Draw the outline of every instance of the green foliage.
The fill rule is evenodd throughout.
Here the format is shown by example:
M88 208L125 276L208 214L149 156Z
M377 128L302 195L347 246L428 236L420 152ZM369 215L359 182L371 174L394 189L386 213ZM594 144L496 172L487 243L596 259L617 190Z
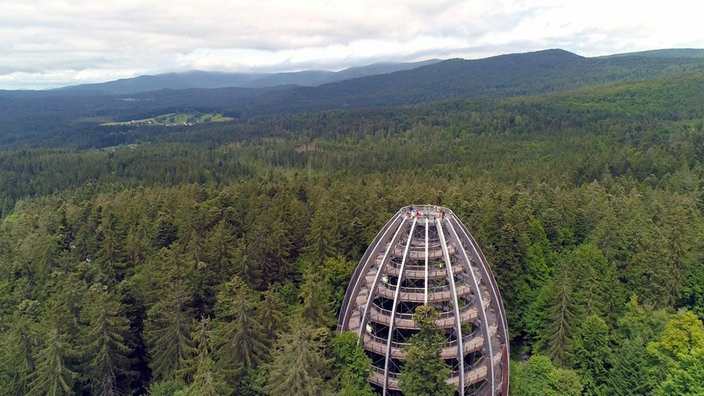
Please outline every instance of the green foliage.
M540 309L547 305L548 309L544 314L534 314L535 321L542 320L543 324L542 331L534 330L537 339L536 350L545 352L559 368L576 363L572 359L576 353L572 340L576 330L588 316L605 315L613 310L614 283L613 271L600 250L595 245L584 243L567 252L559 259L552 283L548 285L545 291L546 296L533 302L534 309Z
M700 265L693 265L687 278L687 282L684 287L681 300L679 301L679 305L690 310L698 316L702 320L704 320L704 266Z
M683 310L668 321L659 340L648 345L648 351L660 360L667 364L677 360L683 356L691 354L696 351L704 348L704 329L701 321L693 313Z
M435 321L440 318L440 314L434 307L422 305L416 308L413 318L420 331L410 337L410 344L404 348L406 354L399 378L399 386L405 395L413 396L428 395L454 395L454 389L445 381L451 375L451 369L441 358L441 351L445 338L435 326Z
M213 332L214 357L216 367L233 380L237 381L244 375L246 370L253 369L264 362L268 354L268 348L266 334L256 310L257 304L254 293L244 282L241 278L235 276L225 284L218 297L215 307L217 318Z
M271 394L285 394L299 396L313 396L327 393L324 383L328 362L323 353L325 347L324 343L327 336L327 330L320 328L316 329L309 325L301 318L297 318L293 322L289 332L281 334L272 353L272 360L268 367L269 372L266 390Z
M704 327L701 320L696 317L692 312L682 310L672 317L667 323L659 339L648 344L647 350L652 355L662 364L659 370L663 380L655 390L655 394L662 395L689 394L697 395L704 394Z
M62 395L74 393L73 389L78 373L70 369L68 364L70 359L74 359L78 356L73 348L66 340L66 335L59 333L58 329L54 327L47 332L44 347L36 352L34 359L36 362L36 369L31 374L31 379L29 383L27 395Z
M275 387L272 377L291 382L278 367L298 353L286 348L298 331L295 316L305 316L308 336L301 336L308 362L298 370L310 392L364 392L363 357L338 353L310 328L331 329L356 263L377 232L398 208L410 202L438 203L454 209L475 236L491 264L508 312L512 349L549 356L552 366L528 377L548 383L547 390L569 395L584 380L584 393L623 395L696 392L700 358L699 349L676 347L698 332L689 315L667 313L683 307L702 319L704 272L702 181L704 177L704 102L701 73L685 73L671 78L588 88L574 92L504 100L455 100L402 108L334 111L264 117L189 127L101 127L60 121L73 115L25 117L23 123L4 122L0 142L34 142L18 149L0 148L0 389L11 396L68 387L71 394L97 393L101 382L123 393L212 392L261 395ZM51 356L63 372L51 375L45 366ZM340 362L351 356L355 372L346 374ZM4 102L18 114L31 110L12 101ZM143 118L166 110L140 109ZM92 148L138 143L104 150Z
M154 382L149 388L147 394L151 396L186 396L188 391L187 385L180 379L172 379L168 380Z
M38 325L35 321L38 314L37 310L38 302L25 300L18 305L18 311L14 313L12 323L2 335L0 339L0 380L4 390L9 395L25 395L28 391L29 376L36 370L37 363L34 354L38 346L39 338Z
M196 395L213 396L226 393L226 387L220 378L220 373L215 370L212 354L213 347L212 334L209 327L210 319L203 316L195 326L191 338L197 350L197 354L192 361L191 366L191 371L193 371L193 379L192 383L189 387L188 394Z
M129 331L129 320L120 315L120 304L116 301L114 296L108 294L104 285L94 284L86 295L88 304L86 311L88 316L89 328L87 334L86 348L84 352L88 358L86 372L90 380L91 395L109 395L118 394L127 390L124 386L124 377L129 376L130 369L128 356L132 352L126 341Z
M344 332L332 339L332 346L334 350L335 360L341 367L339 396L354 396L358 395L371 396L374 394L367 380L370 375L371 359L364 352L360 345L357 344L357 335L349 332Z
M166 291L166 296L148 311L145 326L146 340L149 346L149 352L151 357L150 366L154 378L160 380L166 380L174 378L183 378L187 367L187 362L195 352L191 340L192 325L188 305L188 298L185 285L179 281L171 285Z
M606 389L604 383L605 379L608 378L610 368L608 363L611 359L612 351L610 346L609 329L607 325L602 318L596 315L590 315L584 321L576 332L573 343L574 343L574 366L576 370L580 375L584 389L583 394L588 395L607 395L612 393Z
M265 338L273 343L278 333L286 328L287 320L285 313L287 308L284 303L282 298L272 287L262 293L262 298L258 305L257 314L258 320L264 333Z
M555 368L548 357L540 355L534 355L525 363L512 365L511 372L511 394L515 395L536 396L566 396L568 395L577 396L582 394L582 385L578 376L574 371Z
M550 304L550 308L547 313L546 324L540 336L536 349L540 350L544 349L556 365L560 366L564 366L569 364L573 355L572 344L572 338L578 315L579 307L575 304L572 287L567 279L563 276L555 279L552 288Z
M682 357L676 366L670 368L665 379L656 390L655 394L660 395L704 395L704 349L698 349L697 351Z
M659 337L661 331L668 319L668 314L662 310L656 311L639 305L637 297L633 294L625 307L624 313L618 320L612 336L614 344L607 364L611 367L608 374L604 379L610 392L616 395L639 395L651 393L657 382L657 376L653 375L653 361L646 348L649 343Z

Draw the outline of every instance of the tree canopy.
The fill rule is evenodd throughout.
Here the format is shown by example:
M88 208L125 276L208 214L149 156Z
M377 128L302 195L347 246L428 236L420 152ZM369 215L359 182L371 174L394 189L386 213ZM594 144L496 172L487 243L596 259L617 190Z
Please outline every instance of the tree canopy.
M336 333L335 320L348 282L361 255L385 222L401 207L410 203L436 203L451 208L467 225L492 266L509 317L515 394L537 394L539 388L557 394L694 394L701 391L701 338L704 301L704 197L704 75L693 71L673 77L607 85L554 94L491 100L451 100L399 108L341 110L268 116L192 127L65 127L55 139L85 137L85 145L0 147L0 388L10 394L173 394L177 392L256 395L295 392L302 394L368 393L365 353ZM422 372L419 358L435 364L431 328L415 341L404 371ZM434 381L441 395L445 368L438 364ZM139 140L133 145L104 147L127 136ZM420 374L410 378L433 382Z

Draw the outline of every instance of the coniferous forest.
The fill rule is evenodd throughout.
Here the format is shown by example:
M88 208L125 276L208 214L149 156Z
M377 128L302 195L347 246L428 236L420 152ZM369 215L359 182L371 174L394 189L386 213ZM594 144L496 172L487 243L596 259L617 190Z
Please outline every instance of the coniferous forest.
M684 395L704 392L704 73L687 71L677 75L588 87L563 92L498 99L454 99L406 106L267 115L219 123L184 126L103 126L47 125L49 144L6 144L0 151L0 387L5 395L103 395L126 394L177 395L373 395L367 381L369 361L351 336L335 332L337 314L349 280L366 247L389 218L404 204L427 203L448 206L459 216L482 247L502 292L512 340L511 393L517 395Z

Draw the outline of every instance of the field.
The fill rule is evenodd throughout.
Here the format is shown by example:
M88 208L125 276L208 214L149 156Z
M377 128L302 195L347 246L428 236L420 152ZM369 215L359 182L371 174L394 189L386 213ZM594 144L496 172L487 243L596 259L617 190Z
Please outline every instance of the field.
M153 117L135 120L102 123L101 126L114 126L137 125L173 126L177 126L199 124L203 124L219 122L226 122L234 120L234 118L225 116L223 114L213 113L202 113L196 112L182 113L171 113L163 114Z

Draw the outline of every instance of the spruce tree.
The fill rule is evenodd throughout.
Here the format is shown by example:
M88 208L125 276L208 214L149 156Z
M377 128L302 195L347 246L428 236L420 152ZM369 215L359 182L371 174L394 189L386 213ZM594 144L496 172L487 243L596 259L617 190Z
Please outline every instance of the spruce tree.
M89 378L91 394L96 395L115 395L127 390L124 386L124 381L119 381L129 374L129 368L130 362L128 356L132 352L125 342L130 330L130 324L128 319L120 315L120 303L110 294L106 291L106 287L99 284L91 285L87 298L87 317L89 326L85 341L85 354L89 359L86 364L86 371Z
M218 295L215 310L217 318L213 331L213 340L216 364L219 369L227 372L229 377L235 380L241 377L248 370L254 368L263 363L267 355L266 335L258 318L256 310L257 306L253 292L240 277L234 276L224 287Z
M124 249L126 237L126 233L123 228L119 223L117 217L114 213L110 213L103 217L102 221L97 230L98 234L99 246L95 260L101 269L103 276L103 282L108 285L112 286L121 281L124 277L124 273L128 265L127 261L127 257Z
M267 340L271 344L273 344L278 332L284 329L286 325L285 310L286 308L281 296L271 287L262 293L262 300L258 303L257 316Z
M272 362L268 365L269 373L266 389L271 395L316 396L327 393L323 380L329 361L325 358L324 351L325 347L322 338L327 331L326 329L316 329L300 318L296 318L293 323L290 332L282 334L279 338L272 355Z
M145 326L146 339L151 357L150 366L154 380L170 379L177 377L184 377L184 371L187 367L187 361L195 352L191 342L192 320L188 306L189 296L186 292L186 287L181 281L176 281L169 286L163 299L157 302L147 313L147 320Z
M196 348L197 352L196 356L192 360L191 369L193 372L193 381L189 388L189 394L201 396L212 396L225 393L222 385L216 378L212 355L212 334L209 327L210 319L206 317L202 317L195 325L192 335L192 341Z
M662 311L647 310L639 305L637 298L634 294L625 306L625 310L623 314L618 320L612 336L614 342L613 351L608 362L610 368L605 380L608 390L612 394L621 396L650 394L656 383L656 379L653 375L653 358L647 353L646 346L657 337L667 319L667 314Z
M611 352L609 334L609 329L605 322L598 316L592 315L587 317L575 333L573 342L574 346L574 353L573 362L576 369L581 377L585 395L607 395L611 393L606 388L604 383L609 374L609 362L611 358Z
M308 267L303 274L304 280L300 290L299 297L302 301L299 307L301 316L315 326L330 326L334 324L335 320L333 314L331 298L327 290L323 286L322 274L318 271Z
M569 284L562 283L555 286L557 290L554 296L554 304L549 311L549 321L545 337L547 345L547 351L551 359L558 365L565 365L570 361L572 354L571 347L570 349L574 315L572 311L571 288Z
M237 247L236 239L226 221L222 219L217 224L209 233L206 238L207 256L208 264L214 267L213 272L218 275L218 279L227 279L232 275L233 271L232 267L233 261L239 254Z
M322 197L319 202L311 218L309 231L305 238L306 244L303 250L304 252L316 266L322 268L325 260L336 256L340 253L339 248L338 228L340 224L339 215L327 197Z
M0 335L0 386L7 395L23 395L27 393L28 389L29 377L36 367L36 363L34 354L37 347L38 338L37 335L37 324L28 317L22 314L16 314L8 330ZM29 301L25 300L20 305L20 309L24 306L30 305Z
M67 395L74 394L74 384L78 377L78 373L70 369L68 365L69 360L78 358L78 354L74 349L66 340L66 335L60 333L57 327L51 327L47 332L44 347L36 352L34 359L37 363L36 370L32 373L27 394L29 396L46 396Z
M539 336L539 341L536 346L537 351L544 351L551 359L556 366L566 366L570 364L573 355L572 346L572 338L578 316L577 314L578 308L574 302L573 289L569 279L566 275L566 271L561 270L553 281L550 289L549 306L546 318L546 323L543 331Z

